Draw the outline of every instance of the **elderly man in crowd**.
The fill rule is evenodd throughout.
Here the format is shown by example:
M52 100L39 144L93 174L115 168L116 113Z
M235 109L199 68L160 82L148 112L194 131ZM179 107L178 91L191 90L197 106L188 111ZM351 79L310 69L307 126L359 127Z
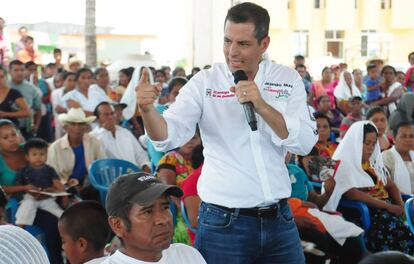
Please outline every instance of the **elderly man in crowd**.
M126 129L116 124L117 122L113 106L107 102L101 102L96 108L94 113L100 126L96 128L90 133L94 136L99 139L108 158L113 158L126 160L138 165L144 171L151 172L150 168L151 164L146 153L132 133Z

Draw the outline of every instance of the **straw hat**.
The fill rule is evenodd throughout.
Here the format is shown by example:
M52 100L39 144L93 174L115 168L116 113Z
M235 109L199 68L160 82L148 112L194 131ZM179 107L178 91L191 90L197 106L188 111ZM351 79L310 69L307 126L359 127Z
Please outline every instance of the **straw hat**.
M66 113L61 114L58 116L58 120L63 123L85 123L89 124L93 122L96 118L95 116L91 116L87 117L86 116L84 112L81 108L72 108Z

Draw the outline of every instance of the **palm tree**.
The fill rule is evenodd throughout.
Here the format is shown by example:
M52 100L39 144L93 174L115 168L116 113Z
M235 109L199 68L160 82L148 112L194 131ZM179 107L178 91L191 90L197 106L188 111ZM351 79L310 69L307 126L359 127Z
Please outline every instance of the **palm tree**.
M96 7L95 0L86 0L85 26L85 43L86 61L86 65L89 67L96 67L97 63L97 59L96 36L95 15Z

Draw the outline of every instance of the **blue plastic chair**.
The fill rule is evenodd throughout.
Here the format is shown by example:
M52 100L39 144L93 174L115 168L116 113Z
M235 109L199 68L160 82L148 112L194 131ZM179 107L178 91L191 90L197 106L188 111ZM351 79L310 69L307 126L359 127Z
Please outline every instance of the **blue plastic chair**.
M141 171L141 169L132 163L128 161L116 159L100 159L102 160L97 160L92 163L89 168L89 180L91 184L94 188L98 190L100 196L101 204L105 205L106 198L109 187L112 182L118 177L122 175Z
M46 237L43 231L37 226L32 225L28 226L25 226L25 230L35 237L41 244L48 256L49 256L49 253L46 242ZM15 197L11 197L8 202L6 209L6 216L9 222L14 225L16 224L16 214L19 204L19 200Z
M413 198L409 198L405 203L405 213L408 225L412 233L414 234L414 222L413 224L414 218L414 213L413 202Z
M371 223L370 219L370 215L368 207L365 203L359 201L349 200L342 198L339 204L340 207L347 208L356 209L359 213L361 224L363 226L361 226L364 230L366 235L370 227Z
M186 209L184 202L181 199L181 204L180 202L181 208L181 213L186 224L189 229L195 234L197 231L197 229L193 227L192 226L189 220Z
M404 201L405 202L409 199L413 197L412 195L408 194L401 194L403 202Z

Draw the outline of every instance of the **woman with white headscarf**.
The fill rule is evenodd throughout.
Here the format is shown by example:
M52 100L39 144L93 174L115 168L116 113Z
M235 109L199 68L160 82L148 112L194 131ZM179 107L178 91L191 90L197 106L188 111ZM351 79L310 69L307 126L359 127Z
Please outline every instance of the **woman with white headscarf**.
M347 107L349 98L356 96L357 96L361 97L361 93L357 86L356 85L353 76L350 72L346 71L343 71L340 75L339 81L334 91L334 95L336 99L339 103L339 107L342 112L347 113L348 111Z
M9 225L0 226L0 263L5 264L46 264L50 263L46 254L43 248L37 239L29 233L21 228L15 226Z
M404 204L401 198L401 194L394 182L390 179L383 163L378 142L378 133L374 124L370 121L360 121L353 124L348 131L336 150L332 158L340 162L334 174L336 185L331 197L324 208L326 210L335 211L342 196L346 197L347 199L360 201L366 203L370 212L371 225L367 235L368 239L368 249L373 252L388 250L398 250L412 255L414 252L414 236L401 219L404 214Z

